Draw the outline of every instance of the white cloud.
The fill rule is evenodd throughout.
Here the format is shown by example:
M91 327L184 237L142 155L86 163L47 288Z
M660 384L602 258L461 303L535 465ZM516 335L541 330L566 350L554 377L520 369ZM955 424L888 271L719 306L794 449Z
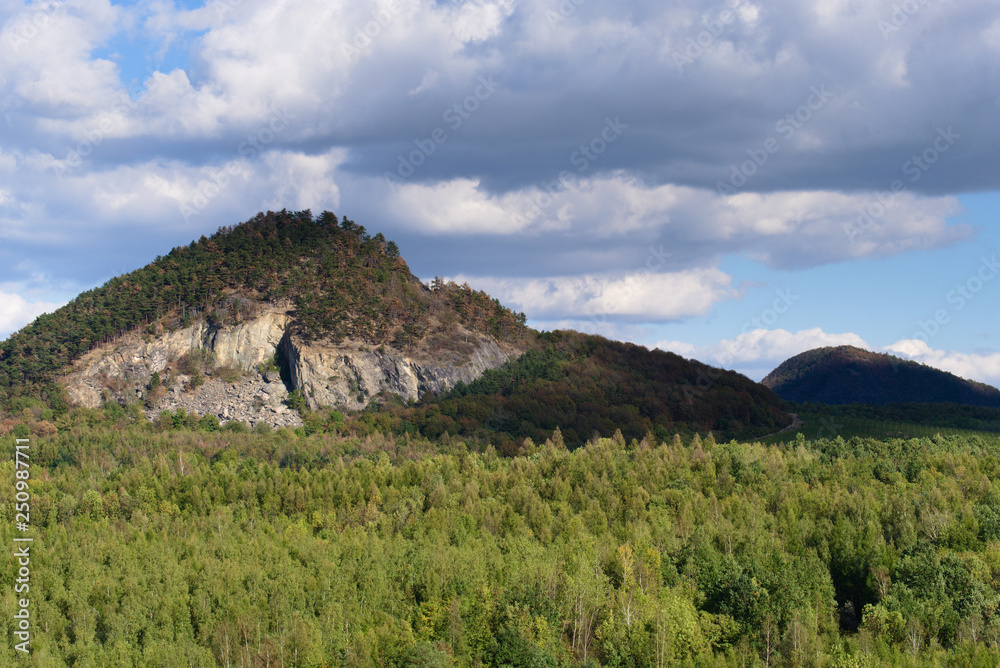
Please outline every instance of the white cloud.
M918 339L905 339L886 346L885 351L902 356L929 366L952 373L960 377L1000 387L1000 352L976 353L965 353L932 349L926 342Z
M394 186L395 190L385 201L386 208L400 220L426 234L510 234L524 231L528 226L528 221L518 219L515 213L524 197L517 194L501 196L492 196L480 189L478 180L468 179L457 179L429 185L410 183Z
M30 302L19 295L14 293L0 292L0 339L4 339L30 322L43 313L51 312L58 308L61 304L42 302Z
M120 11L107 0L88 0L74 3L42 3L24 7L10 15L0 30L0 81L10 87L21 101L46 112L61 115L70 110L78 111L90 109L112 94L119 85L117 67L110 61L91 57L91 53L113 34L117 27Z
M828 333L817 327L795 332L779 329L772 330L758 329L738 335L735 339L723 341L710 348L711 359L721 365L758 364L763 361L779 363L802 352L820 347L847 345L870 349L869 345L859 336L853 333Z
M14 192L15 196L36 195L39 221L23 231L37 239L57 240L80 229L67 227L62 214L85 209L98 214L92 219L110 227L117 224L186 226L191 219L199 216L226 215L233 219L261 209L332 208L339 204L339 191L332 177L337 165L344 160L344 151L334 149L322 154L309 156L296 152L268 150L256 155L242 155L234 148L228 160L202 165L192 165L176 160L159 160L116 166L102 170L91 168L86 163L74 167L51 156L20 156L25 170L35 170L32 181L51 185L42 192L22 188ZM24 205L33 201L21 199L20 204Z
M714 366L737 370L758 381L771 370L790 357L815 348L845 345L850 345L870 350L874 349L855 333L828 333L817 327L793 332L782 329L759 329L739 334L735 339L726 339L710 345L697 346L677 341L662 341L656 344L657 348L674 352Z
M971 237L972 228L949 222L960 212L956 199L940 193L995 190L1000 180L992 162L1000 145L993 89L1000 20L995 0L923 5L885 39L876 23L896 12L896 0L776 0L766 5L743 1L731 22L710 29L727 5L714 0L664 4L650 0L566 2L543 0L374 0L352 4L314 0L223 0L189 11L172 2L113 3L108 0L7 2L0 24L0 123L8 123L0 158L0 238L20 251L53 245L77 254L120 243L122 229L205 231L246 218L260 208L345 208L371 229L388 226L442 247L439 257L464 255L448 272L495 276L475 281L538 318L583 318L603 313L629 321L692 317L735 295L734 280L718 268L722 256L747 255L775 268L791 269L940 248ZM926 156L940 126L952 121L961 137L886 207L874 193L900 178L909 155ZM753 337L747 332L731 342L749 364L836 335L775 332ZM381 178L436 128L447 128L448 138L394 193ZM781 145L733 197L720 197L714 184L775 136ZM480 76L495 76L500 88L455 129L441 114L476 91ZM777 132L776 122L799 110L813 88L828 85L833 96L789 138ZM578 172L574 152L599 137L606 118L619 118L628 127ZM248 136L265 130L277 109L294 121L249 160L239 149ZM172 63L149 75L140 99L130 98L125 63ZM649 247L668 249L672 259L637 281ZM54 172L81 145L88 154L60 180ZM685 68L675 66L677 49L705 43ZM499 252L515 248L501 270L479 269ZM203 199L205 206L186 221L179 208ZM44 12L29 40L19 38L40 9ZM563 169L571 175L569 188L557 183ZM212 184L233 164L225 185Z
M769 265L782 268L798 268L860 258L882 257L908 251L941 247L971 236L972 229L964 225L948 225L948 219L960 210L955 197L925 197L906 192L892 194L807 191L722 196L711 191L673 185L648 185L638 178L619 172L579 181L568 172L545 188L535 187L491 195L474 179L443 180L431 185L405 182L392 188L383 206L404 224L425 234L539 235L568 232L576 236L599 240L671 238L671 251L676 259L703 266L724 252L745 253Z
M590 275L528 279L509 279L459 276L452 279L459 283L467 282L534 318L591 317L599 321L612 316L641 321L670 320L705 314L716 302L737 296L731 277L718 269L712 268L670 273L635 273L620 277Z

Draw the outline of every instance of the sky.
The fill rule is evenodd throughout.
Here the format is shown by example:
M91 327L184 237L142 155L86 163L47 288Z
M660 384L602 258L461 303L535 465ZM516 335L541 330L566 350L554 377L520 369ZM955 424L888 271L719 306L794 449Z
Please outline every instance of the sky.
M141 267L172 248L267 210L331 210L397 242L414 273L427 281L438 275L489 292L542 329L571 328L671 351L759 379L789 356L820 346L850 344L911 359L989 384L1000 385L1000 264L1000 5L993 0L371 0L149 0L111 3L106 0L0 0L0 338L116 275Z

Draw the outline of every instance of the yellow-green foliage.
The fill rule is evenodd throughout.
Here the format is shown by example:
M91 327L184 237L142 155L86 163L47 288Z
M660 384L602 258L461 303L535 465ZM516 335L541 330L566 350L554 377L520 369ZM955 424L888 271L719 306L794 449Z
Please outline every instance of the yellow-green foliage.
M524 449L531 454L507 460L491 450L470 453L460 442L438 443L374 435L363 439L286 431L246 434L109 428L76 423L31 443L31 593L33 645L37 665L126 666L577 666L768 665L813 666L915 664L997 665L1000 636L997 589L1000 575L1000 441L979 438L900 441L830 440L766 447L761 444L601 439L572 452L550 441ZM12 485L5 485L0 540L13 545ZM0 586L4 609L14 610L13 570L7 569ZM13 481L13 439L8 437L0 478ZM0 665L12 665L14 651L7 647Z

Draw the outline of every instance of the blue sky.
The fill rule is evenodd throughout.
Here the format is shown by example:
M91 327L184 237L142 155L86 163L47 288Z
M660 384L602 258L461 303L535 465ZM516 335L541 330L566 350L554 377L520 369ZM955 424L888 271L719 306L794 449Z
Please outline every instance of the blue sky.
M687 0L681 3L599 0L377 0L352 2L225 0L207 2L73 0L29 3L0 0L0 337L78 294L193 239L268 209L331 209L397 241L415 273L428 280L439 274L490 292L541 328L569 327L663 348L760 378L785 358L816 346L849 343L914 359L983 382L1000 385L1000 345L997 328L1000 185L1000 5L986 0L950 3L837 0Z

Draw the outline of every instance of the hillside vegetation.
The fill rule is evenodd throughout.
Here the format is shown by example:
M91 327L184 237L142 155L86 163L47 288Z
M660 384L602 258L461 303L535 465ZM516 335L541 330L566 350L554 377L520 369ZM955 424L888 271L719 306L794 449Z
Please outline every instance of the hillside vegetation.
M609 436L619 429L627 440L643 438L649 432L664 440L674 433L714 432L723 438L759 436L778 430L792 422L781 402L773 393L739 374L717 369L665 352L570 331L556 331L538 335L538 347L495 370L490 370L468 385L459 385L442 396L428 396L415 407L393 411L391 425L398 431L414 430L431 439L446 433L489 440L506 452L513 452L508 446L527 437L541 443L558 427L567 446L576 449L595 434Z
M780 429L792 421L772 392L735 373L723 371L667 353L572 332L537 333L525 326L525 318L484 293L437 278L427 287L411 274L394 243L346 218L325 212L315 219L310 211L260 213L251 220L180 247L144 267L84 293L56 312L44 315L0 345L0 401L13 414L30 404L30 397L43 398L57 415L66 411L59 383L75 360L95 346L128 334L149 340L202 319L212 329L235 325L276 307L291 315L288 333L299 343L317 347L334 346L345 339L382 351L387 346L432 360L443 368L465 362L455 352L471 354L476 349L463 332L481 333L526 354L470 384L439 396L425 394L417 406L401 406L397 397L386 393L356 424L436 438L446 433L496 445L504 454L514 454L526 438L542 442L559 427L568 446L577 447L596 434L608 436L620 429L626 438L714 432L721 438L760 436ZM147 374L134 386L96 376L96 381L117 389L104 395L104 401L128 402L166 392L164 379ZM339 428L340 421L303 411L308 433ZM195 366L191 386L196 388L211 365L186 364L184 357L171 367ZM286 359L277 359L287 384L291 383ZM302 410L301 396L291 396L288 404ZM240 370L226 367L222 370L234 377Z
M814 349L795 356L785 361L761 381L783 399L800 403L849 404L853 403L879 405L910 402L959 404L1000 408L1000 389L980 383L963 379L952 374L911 361L884 354L875 353L851 346L841 346Z
M709 439L597 439L572 452L555 441L539 445L512 459L466 448L463 443L381 435L351 436L152 430L120 413L75 409L62 418L61 433L32 438L32 561L33 666L345 666L358 667L753 666L996 665L1000 656L1000 440L980 437L881 441L833 438L771 446ZM0 538L12 544L13 503L4 502ZM13 609L13 571L6 569L0 588L7 609ZM12 438L6 438L2 472L12 480ZM0 665L15 665L9 646Z
M189 324L196 318L204 318L213 326L231 325L256 315L264 305L287 305L294 313L293 332L305 341L339 341L347 336L373 345L391 342L404 347L418 344L433 326L459 322L474 331L484 332L500 340L516 340L527 335L524 315L512 312L484 293L442 282L432 292L411 274L395 243L386 240L381 233L371 237L364 227L326 211L317 218L307 211L261 213L241 225L220 228L217 233L177 248L143 268L108 281L104 286L82 293L67 305L41 317L0 344L0 400L26 393L44 397L53 405L61 402L54 382L70 363L96 345L140 328L150 335Z

